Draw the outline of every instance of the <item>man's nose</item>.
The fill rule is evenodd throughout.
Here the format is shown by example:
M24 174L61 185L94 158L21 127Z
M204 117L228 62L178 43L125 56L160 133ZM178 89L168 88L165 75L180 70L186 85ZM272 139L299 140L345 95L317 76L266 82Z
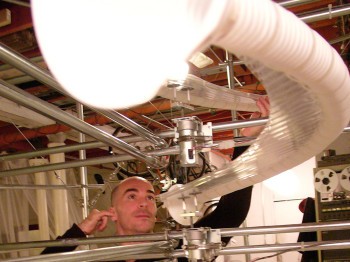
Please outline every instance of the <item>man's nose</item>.
M146 199L140 199L139 204L140 209L142 207L146 207L148 204Z

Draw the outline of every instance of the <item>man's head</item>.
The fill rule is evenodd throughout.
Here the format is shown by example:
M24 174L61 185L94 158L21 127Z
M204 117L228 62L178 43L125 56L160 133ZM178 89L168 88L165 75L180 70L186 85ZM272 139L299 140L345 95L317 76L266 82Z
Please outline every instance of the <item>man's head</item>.
M126 235L148 233L153 231L156 218L156 210L155 195L153 187L150 182L143 178L139 177L131 177L122 181L112 192L112 205L111 210L114 214L113 220L115 220L116 230L119 235Z

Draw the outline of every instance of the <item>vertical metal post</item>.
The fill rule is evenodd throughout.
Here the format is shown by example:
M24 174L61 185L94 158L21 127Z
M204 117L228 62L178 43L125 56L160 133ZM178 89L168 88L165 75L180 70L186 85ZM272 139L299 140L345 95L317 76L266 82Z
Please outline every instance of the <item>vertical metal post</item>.
M233 55L226 50L226 56L227 70L228 86L230 89L234 89L235 87L234 69L233 66ZM232 119L233 121L237 121L237 112L233 110L231 112ZM248 236L244 236L244 244L245 246L249 246L249 241ZM235 129L233 130L234 134L234 138L239 137L239 131L238 129ZM245 254L245 259L246 261L250 261L251 259L250 254ZM246 227L247 227L246 221L244 221L242 226L245 228Z
M234 73L233 64L233 55L227 51L226 50L226 54L227 72L228 86L230 89L234 89L235 85ZM237 120L237 112L233 110L231 112L233 122ZM239 131L236 129L234 129L234 137L238 137L239 135Z
M79 169L80 176L82 188L81 191L83 203L82 210L83 215L83 219L85 219L88 215L88 207L89 201L88 190L86 186L88 185L87 172L87 167L82 165ZM81 103L77 103L76 107L77 107L78 118L83 121L84 121L84 111L83 106ZM86 158L86 151L85 149L81 149L80 151L79 149L79 159L81 160L85 160ZM79 143L84 143L85 141L85 134L79 132Z

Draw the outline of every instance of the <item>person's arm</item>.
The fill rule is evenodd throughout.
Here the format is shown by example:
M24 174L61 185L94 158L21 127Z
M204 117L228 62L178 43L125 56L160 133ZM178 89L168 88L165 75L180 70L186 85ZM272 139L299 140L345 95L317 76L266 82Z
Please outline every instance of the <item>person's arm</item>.
M83 238L88 235L92 234L96 231L103 231L107 226L108 218L114 215L109 211L100 211L95 209L90 212L87 218L82 221L81 223L77 224L73 224L73 226L69 229L61 236L56 239L75 238ZM73 251L77 246L58 246L54 247L49 247L44 249L40 254L47 254L65 252Z
M246 217L248 213L250 206L252 190L252 186L230 193L221 197L217 206L215 210L195 223L194 227L227 228L238 227L242 224Z
M57 237L57 239L74 238L82 238L86 237L85 233L79 228L77 224L73 224L73 226L69 229L61 236ZM44 249L41 253L42 254L48 254L66 252L72 251L78 246L56 246L54 247L48 247Z
M251 119L254 119L264 117L268 117L270 113L270 103L268 98L267 96L262 98L261 98L256 102L258 109L259 107L259 112L255 112L251 115ZM252 137L258 136L261 133L265 126L264 125L262 126L256 126L244 128L241 129L241 136Z

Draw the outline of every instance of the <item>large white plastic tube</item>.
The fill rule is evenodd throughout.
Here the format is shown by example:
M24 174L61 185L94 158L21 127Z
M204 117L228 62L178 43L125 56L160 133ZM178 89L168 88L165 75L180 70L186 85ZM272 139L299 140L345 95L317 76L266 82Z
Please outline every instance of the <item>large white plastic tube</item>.
M271 103L271 110L270 119L265 129L254 144L241 156L220 170L209 174L181 187L161 195L160 198L170 207L184 197L196 193L197 201L202 202L265 180L297 165L317 154L336 139L349 122L350 118L350 82L349 73L347 68L338 54L326 41L291 13L269 0L232 0L230 4L230 9L219 33L213 36L213 43L222 47L235 54L245 62L266 87Z

